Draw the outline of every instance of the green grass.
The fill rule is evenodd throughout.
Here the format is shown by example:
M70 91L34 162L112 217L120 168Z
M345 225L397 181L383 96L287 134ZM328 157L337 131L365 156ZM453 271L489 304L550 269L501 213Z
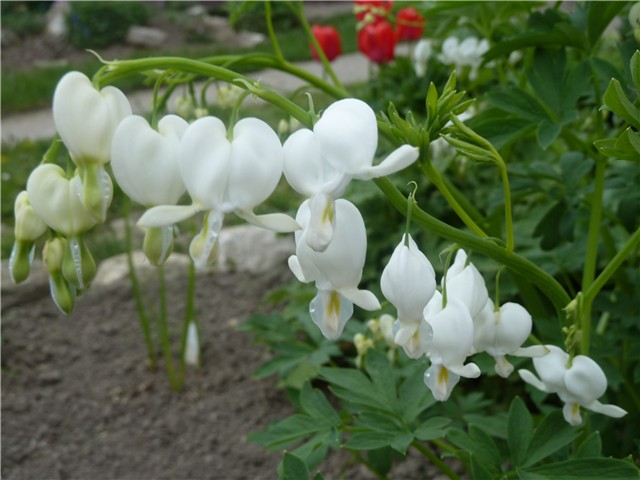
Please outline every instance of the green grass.
M48 107L51 103L54 89L60 78L68 71L77 70L91 76L100 68L101 62L88 52L86 60L66 65L53 65L17 71L2 67L1 93L2 97L1 111L3 115L32 109ZM132 58L139 58L153 56L183 56L191 58L209 57L220 54L251 52L272 52L270 41L266 41L252 49L235 49L222 45L213 43L209 45L195 44L179 49L157 50L138 50ZM282 32L278 32L277 37L284 55L289 61L310 60L308 43L301 28ZM329 19L324 23L334 25L341 33L344 52L356 51L357 46L355 20L352 14L346 14ZM121 89L128 90L146 87L144 77L140 76L117 84Z

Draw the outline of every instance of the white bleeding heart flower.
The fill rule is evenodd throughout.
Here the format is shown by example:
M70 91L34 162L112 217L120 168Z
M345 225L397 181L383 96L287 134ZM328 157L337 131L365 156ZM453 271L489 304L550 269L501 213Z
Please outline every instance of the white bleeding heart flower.
M361 214L355 206L346 200L338 199L335 204L337 218L333 240L324 251L318 252L311 249L306 241L311 213L308 199L300 206L296 218L303 230L295 232L296 254L289 258L289 266L297 279L304 283L314 282L319 292L310 304L311 317L328 339L335 339L340 336L347 321L353 313L353 303L366 310L376 310L380 308L379 302L372 292L358 289L365 260L367 243L365 226Z
M312 212L307 240L314 250L323 251L331 241L335 224L334 202L344 191L351 179L370 179L387 175L399 171L414 162L418 156L418 149L409 145L404 145L395 150L381 164L373 166L373 162L378 142L378 132L375 114L366 103L356 99L344 99L334 103L327 108L312 130L306 129L298 130L288 138L284 145L284 175L293 189L312 200L311 208Z
M605 374L595 361L585 355L577 355L570 361L570 356L557 346L547 344L546 348L550 351L546 355L532 359L538 378L530 371L523 369L518 371L521 379L544 392L557 394L564 403L563 414L566 421L573 426L581 425L582 421L580 411L581 406L592 411L616 418L624 416L627 412L616 405L600 403L597 399L603 395L607 388L607 380Z
M115 131L111 147L111 164L115 179L126 195L136 202L146 207L176 204L186 190L180 175L179 156L180 140L189 126L186 121L175 115L168 115L159 120L156 132L142 116L133 115L122 120Z
M420 250L410 235L405 234L402 241L397 245L388 263L383 270L380 283L383 295L397 308L398 319L395 328L395 343L402 346L409 357L418 358L425 353L426 338L423 342L420 338L425 335L429 336L429 329L424 317L425 308L433 296L436 288L435 271L427 258Z
M496 360L495 370L498 375L507 378L513 370L513 366L506 360L505 355L511 355L525 357L533 357L545 355L547 351L544 346L538 345L522 348L522 345L530 335L532 327L532 317L523 306L515 303L504 303L497 312L493 302L489 299L484 308L474 319L474 352L486 352Z
M454 298L460 300L467 308L472 318L474 318L481 312L488 300L488 292L483 277L472 263L467 263L467 254L462 250L458 250L454 262L447 271L443 281L446 277L446 290L448 299Z
M53 115L56 128L62 140L68 149L72 160L78 167L78 172L82 181L81 200L89 212L97 221L102 222L106 219L106 212L112 196L112 183L103 166L110 161L112 137L120 121L132 114L130 105L125 95L117 88L108 86L100 90L96 89L89 78L79 72L73 71L63 76L56 87L53 100Z
M184 358L185 363L196 367L200 365L200 346L199 335L197 325L194 321L191 321L188 326L187 331L186 343L185 347Z
M300 228L293 219L283 214L254 215L253 209L269 197L277 185L282 175L282 146L276 133L264 121L254 118L241 119L233 128L232 139L228 139L228 133L223 123L216 117L205 117L195 121L185 132L180 145L180 170L183 182L193 202L190 206L167 205L150 208L137 223L144 227L159 227L173 224L188 218L199 211L207 211L202 231L192 241L190 253L198 268L204 267L215 247L225 214L233 212L250 223L279 232L290 232Z
M432 42L426 39L420 39L415 46L413 54L413 60L414 70L417 77L421 78L426 75L427 66L428 62L431 57L433 52Z
M437 291L425 310L425 317L432 330L432 337L427 346L427 354L432 362L424 377L425 382L432 392L437 401L447 401L454 387L458 382L461 376L468 378L477 378L480 374L480 369L473 363L463 364L470 353L473 345L473 321L465 305L460 301L454 298L449 298L444 308L440 310L442 302L442 295Z
M42 164L35 168L31 173L27 182L27 191L31 205L34 211L49 227L65 236L70 237L84 233L97 223L81 201L79 195L82 188L80 178L76 175L68 179L63 169L53 164Z

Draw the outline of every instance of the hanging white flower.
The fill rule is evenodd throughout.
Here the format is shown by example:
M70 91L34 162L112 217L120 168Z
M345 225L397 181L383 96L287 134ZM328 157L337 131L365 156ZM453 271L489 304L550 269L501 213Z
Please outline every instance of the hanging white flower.
M525 368L518 371L521 378L526 382L544 392L557 394L564 403L563 414L566 421L574 426L580 425L582 421L580 413L580 406L592 411L616 418L624 416L627 412L616 405L600 403L597 399L605 393L607 388L607 380L605 374L595 361L585 355L577 355L570 361L569 355L557 346L547 344L546 348L550 351L546 355L532 359L534 366L539 378Z
M344 191L351 179L370 179L387 175L399 171L414 162L418 156L418 148L403 144L378 165L372 165L378 142L378 132L375 113L365 102L355 99L344 99L334 103L327 108L312 130L302 129L297 131L287 139L284 145L284 175L293 189L311 199L311 217L307 241L314 250L321 251L327 248L331 240L335 224L334 202Z
M426 75L427 67L428 62L432 55L433 49L431 41L426 39L422 39L418 41L413 52L413 63L414 69L416 76L421 78Z
M496 312L493 302L489 299L484 308L474 319L474 352L486 352L496 360L495 370L498 375L507 378L513 370L513 366L506 360L506 355L525 357L543 356L547 351L544 346L538 345L522 348L522 345L530 335L532 327L532 317L523 306L515 303L504 303Z
M233 212L250 223L279 232L289 232L298 228L297 223L285 214L255 215L252 210L269 197L277 185L282 174L282 147L276 133L264 122L256 118L247 118L240 120L229 135L222 121L215 117L204 117L191 124L183 136L180 147L180 170L183 182L193 202L191 206L158 206L147 211L138 222L142 227L157 227L169 225L184 220L199 211L205 211L206 215L202 231L195 237L190 246L190 253L198 268L205 267L215 247L225 214Z
M26 191L22 191L16 198L14 205L14 217L15 223L14 232L15 240L9 260L9 270L11 278L14 283L20 283L28 278L30 271L30 267L34 256L35 246L35 241L47 231L47 225L43 221L35 212L29 201L28 194Z
M53 100L53 114L55 126L62 140L68 149L72 160L77 165L82 184L81 199L90 214L99 222L104 222L112 193L112 185L110 179L103 166L109 162L112 137L119 122L131 114L131 107L125 95L117 88L108 86L100 90L96 89L89 78L79 72L73 71L63 76L56 87Z
M460 301L454 298L448 298L445 308L441 308L442 302L442 295L437 291L425 310L425 317L432 330L432 337L427 346L427 354L431 361L431 365L425 374L424 380L437 401L447 400L461 376L468 378L476 378L481 374L480 369L473 363L463 364L470 353L473 345L473 321L466 306Z
M346 200L338 199L335 204L337 220L333 240L324 251L318 252L311 249L306 241L311 213L308 199L300 206L296 218L303 230L295 232L296 254L289 258L289 267L300 282L308 283L314 281L319 292L310 304L310 313L313 320L319 327L326 338L335 339L340 336L347 321L353 313L353 303L366 310L376 310L380 308L379 302L372 292L358 289L365 260L367 243L365 226L361 214L355 206Z
M405 234L402 241L398 244L382 273L380 282L383 295L397 308L398 318L395 328L395 343L402 346L409 357L418 358L425 354L425 333L428 339L429 333L428 325L424 319L424 309L433 296L436 288L435 271L427 258L420 250L410 235Z
M446 272L446 286L448 299L454 298L460 300L467 308L472 318L474 318L481 312L488 300L488 292L483 277L472 263L467 263L467 256L464 250L458 250L454 262Z

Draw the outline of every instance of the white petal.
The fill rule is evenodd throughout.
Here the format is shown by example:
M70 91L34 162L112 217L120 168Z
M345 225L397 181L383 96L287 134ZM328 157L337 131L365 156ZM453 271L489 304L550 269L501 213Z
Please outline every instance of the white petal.
M355 178L366 180L386 176L399 171L405 168L415 162L419 155L419 148L408 145L402 145L386 157L379 165L373 166L366 166L362 168L355 174Z
M622 408L612 404L603 404L597 401L595 401L588 405L582 405L586 408L597 413L603 414L615 418L619 418L629 413Z
M314 131L321 146L322 155L335 169L349 174L356 175L364 168L371 166L378 142L378 132L375 114L369 105L359 99L346 99L335 102L328 107L314 127Z
M467 307L472 318L479 314L485 306L488 299L488 292L483 278L475 266L472 264L465 266L457 273L461 263L459 260L462 256L458 254L454 263L454 270L455 274L451 275L449 270L446 275L447 293L448 298L454 298L459 300ZM466 261L466 254L463 259Z
M405 246L405 238L397 245L382 273L380 282L382 293L396 308L400 319L411 319L422 320L424 309L434 295L436 286L435 273L432 266L426 256L421 252L409 234L407 238L409 246Z
M445 367L439 364L432 364L425 373L424 377L424 381L431 391L435 399L439 401L447 401L453 389L458 382L459 382L460 376L451 372Z
M551 392L565 392L565 386L564 379L569 358L568 354L558 347L554 345L545 345L549 351L546 355L539 357L533 358L533 363L536 371L541 380L546 386L546 391Z
M200 352L199 346L200 346L198 333L197 326L192 320L189 324L187 332L186 346L184 355L185 363L189 365L195 366L199 366Z
M153 227L161 227L176 224L192 216L203 209L199 206L194 204L187 206L182 206L170 205L153 207L145 212L138 221L137 224L142 227L152 228Z
M96 90L90 80L83 74L79 72L69 72L59 82L54 93L53 106L54 121L61 138L69 150L74 161L82 163L89 162L107 163L109 161L112 136L118 124L122 119L131 114L131 108L124 94L115 87L106 87L100 91Z
M504 355L498 355L494 357L495 361L495 370L498 375L504 378L508 378L508 377L513 371L514 367L509 363Z
M283 146L284 162L284 174L289 185L300 194L310 197L318 193L336 190L336 186L344 176L341 172L329 164L322 155L320 145L315 135L311 130L303 129L295 132L286 140ZM342 195L342 191L335 191L336 196Z
M81 202L79 195L82 189L81 181L77 175L68 180L63 169L53 164L41 164L32 171L27 182L27 192L32 209L49 227L66 236L73 236L84 232L96 225L96 221Z
M324 252L332 240L335 226L335 202L333 198L322 193L319 193L312 196L309 201L309 222L306 228L305 236L305 240L311 249L317 252Z
M540 390L544 392L549 392L545 384L541 381L531 372L525 369L519 369L518 373L522 380Z
M235 211L236 215L253 225L276 232L283 233L288 233L301 229L300 225L291 217L285 214L279 213L257 215L252 211Z
M427 319L433 330L433 338L429 348L429 355L434 363L440 363L450 369L462 366L473 345L473 322L465 306L456 299L448 299L447 304L442 311Z
M577 403L565 403L563 410L563 415L565 419L569 424L573 426L577 426L581 424L582 420L580 412L580 405Z
M460 376L468 378L476 378L480 376L481 372L479 368L475 363L469 363L465 365L451 365L447 368L452 372Z
M566 372L564 379L566 390L578 400L580 404L585 405L590 404L605 393L607 386L607 380L605 374L595 361L588 357L583 355L578 355L573 358L571 366Z
M228 198L234 209L249 210L257 206L267 199L277 186L282 174L283 166L282 146L277 135L270 126L263 121L256 118L244 118L237 123L233 129L234 138L231 145L231 157L228 184Z
M180 170L183 181L193 201L201 203L210 209L220 209L225 199L229 174L231 155L231 146L226 137L226 129L223 123L216 117L203 117L192 123L184 134L180 146Z
M307 280L305 276L299 261L295 255L293 255L288 258L288 265L290 269L299 282L304 283L308 283L313 280Z
M368 311L380 310L381 306L376 296L371 292L367 290L360 290L356 288L349 288L345 289L341 289L339 292L342 296L361 308Z
M512 352L512 355L520 357L529 357L531 358L544 356L548 353L548 349L542 345L534 345L532 346L519 348L514 352Z
M135 115L125 118L118 126L113 137L111 153L111 163L115 178L122 189L131 199L145 206L170 205L177 203L185 190L180 174L179 163L180 136L188 127L188 123L175 115L164 117L159 122L159 132L154 131L143 117Z
M319 290L316 296L310 304L310 314L314 322L321 330L324 336L331 340L336 340L341 335L346 323L351 317L353 313L353 304L340 295L338 292L332 291Z
M194 262L195 268L199 270L204 269L207 265L215 260L215 255L217 248L219 234L222 227L224 216L223 212L214 211L210 211L205 215L205 219L200 233L195 236L190 244L189 253Z

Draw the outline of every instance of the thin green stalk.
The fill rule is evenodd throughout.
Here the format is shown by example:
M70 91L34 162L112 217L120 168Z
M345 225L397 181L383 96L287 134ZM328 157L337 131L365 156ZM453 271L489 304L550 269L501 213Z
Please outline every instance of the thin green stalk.
M318 41L313 33L309 24L304 14L302 7L302 2L295 4L289 4L296 14L307 35L314 47L323 65L325 71L330 77L334 84L339 88L346 91L344 86L336 74L327 58Z
M484 217L470 201L467 197L456 188L447 177L440 177L443 184L461 207L481 229L485 230L487 227L487 223Z
M514 239L514 234L512 214L512 206L510 188L506 165L503 160L498 165L502 179L505 204L505 220L506 242L507 251L512 252L514 249L515 244Z
M528 279L540 289L549 299L555 307L559 316L564 319L563 309L571 300L562 286L550 275L535 264L497 244L489 239L483 239L453 227L429 215L416 205L413 210L413 221L424 228L447 239L485 255L504 265L516 274ZM402 213L407 210L406 199L398 189L386 178L379 178L373 180L394 207Z
M178 391L181 387L181 383L175 372L172 353L170 336L167 319L167 292L164 265L157 268L159 286L160 304L160 311L157 317L157 326L164 357L167 372L171 386L174 391Z
M586 255L581 285L581 289L584 293L594 281L598 255L599 233L602 214L602 205L605 177L606 160L602 158L596 161L594 193L592 194L591 209L591 214L588 229ZM588 355L589 351L591 328L591 309L593 298L587 300L583 297L579 318L581 330L580 350L583 355Z
M132 236L130 222L130 212L129 201L125 197L124 206L125 242L127 262L131 287L139 322L143 335L147 350L147 354L150 368L154 371L157 367L155 349L151 335L150 324L143 302L141 291L132 257Z
M604 269L583 293L583 302L585 301L591 303L610 278L622 264L634 251L640 244L640 227L634 233L627 241L614 257L610 261Z
M460 480L460 477L448 466L435 454L425 445L418 441L414 439L411 444L415 448L431 461L431 463L452 480Z
M276 56L282 61L284 61L284 57L278 42L273 25L271 11L271 5L269 0L265 0L266 17L266 21L268 33L270 40Z
M420 161L418 164L420 169L427 178L435 185L458 216L469 229L481 238L485 238L489 236L479 227L449 190L446 184L443 182L442 177L429 160L425 162Z

